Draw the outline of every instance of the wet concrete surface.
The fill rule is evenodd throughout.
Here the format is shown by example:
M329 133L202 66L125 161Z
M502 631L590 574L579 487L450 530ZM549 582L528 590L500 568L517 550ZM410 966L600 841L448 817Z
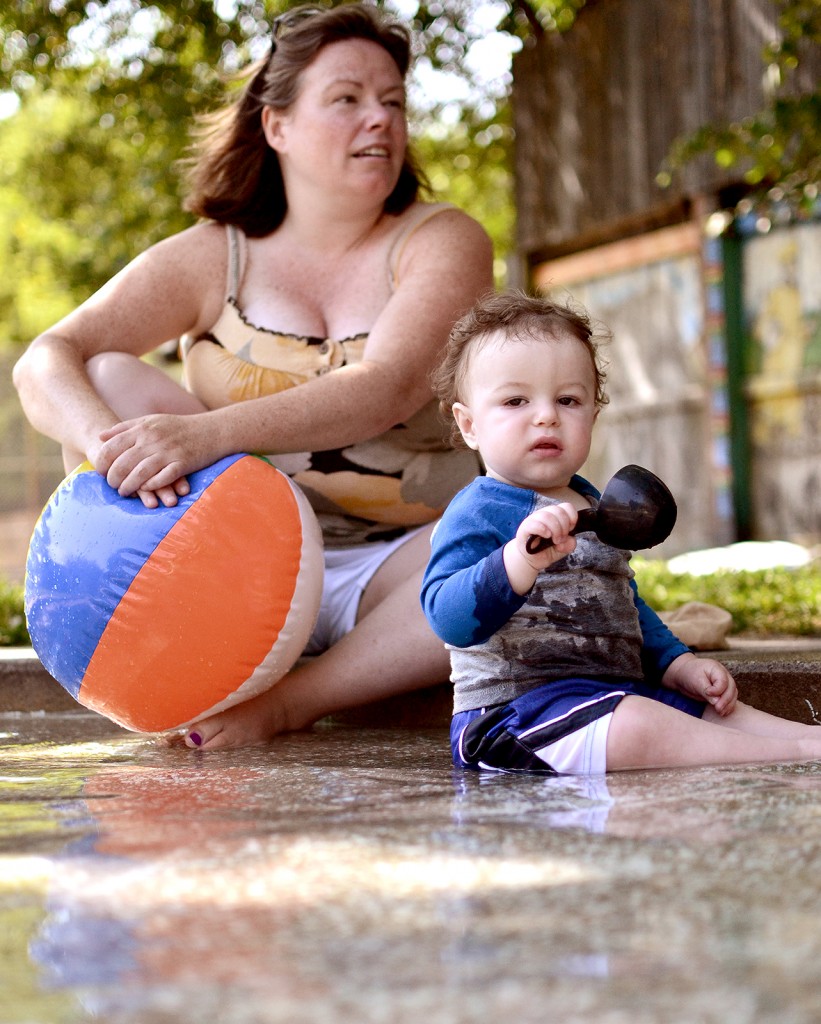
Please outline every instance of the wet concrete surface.
M238 752L194 752L123 732L91 713L11 713L0 714L0 1021L21 1024L216 1022L227 1024L528 1022L792 1024L821 1021L821 764L628 773L593 779L465 775L450 768L444 728L378 730L326 724L266 747Z

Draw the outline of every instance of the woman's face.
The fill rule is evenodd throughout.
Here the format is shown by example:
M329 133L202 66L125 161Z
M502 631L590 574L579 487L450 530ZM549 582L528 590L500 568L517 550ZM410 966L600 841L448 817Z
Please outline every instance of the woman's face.
M288 111L279 112L267 107L263 112L263 125L267 141L278 153L289 198L294 188L318 187L335 195L352 192L384 201L394 189L404 161L407 144L404 81L391 56L379 44L361 39L351 39L330 44L323 48L302 74L297 99Z

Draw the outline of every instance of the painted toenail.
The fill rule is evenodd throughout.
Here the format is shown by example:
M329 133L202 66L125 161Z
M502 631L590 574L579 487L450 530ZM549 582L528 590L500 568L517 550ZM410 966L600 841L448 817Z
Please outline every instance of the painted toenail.
M201 746L203 740L200 734L196 732L192 732L188 734L190 739L196 746Z

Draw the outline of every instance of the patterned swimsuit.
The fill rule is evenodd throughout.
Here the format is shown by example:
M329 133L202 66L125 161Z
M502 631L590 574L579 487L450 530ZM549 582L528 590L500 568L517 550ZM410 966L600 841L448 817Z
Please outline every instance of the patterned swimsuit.
M431 401L404 423L399 423L378 437L341 449L272 455L268 458L303 489L320 521L326 546L339 547L401 536L408 529L437 519L452 496L478 474L475 452L450 449L437 401ZM237 228L228 225L229 265L228 295L223 310L210 331L198 337L182 339L186 386L209 408L219 408L236 402L274 394L336 369L362 361L367 335L363 334L341 340L296 336L259 327L247 321L237 299L243 275L245 238ZM448 205L419 205L417 214L393 248L389 267L392 289L396 284L395 268L401 248L416 228Z

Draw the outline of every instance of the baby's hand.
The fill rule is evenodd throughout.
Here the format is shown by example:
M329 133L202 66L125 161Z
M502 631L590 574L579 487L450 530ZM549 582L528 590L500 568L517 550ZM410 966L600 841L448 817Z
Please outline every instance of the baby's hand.
M664 675L663 680L665 685L687 695L706 702L712 706L716 713L723 717L729 715L736 707L738 696L737 683L724 665L712 659L701 659L690 653L682 655L671 663Z
M530 514L519 526L515 539L518 550L538 569L542 569L570 553L575 549L577 539L569 534L578 521L578 512L571 503L562 503L541 508ZM532 535L551 539L552 544L534 554L527 550L528 541Z
M538 509L523 520L514 538L504 547L504 562L511 586L516 593L525 594L531 589L539 572L572 552L576 546L576 538L569 533L575 527L578 517L577 511L571 503L563 503ZM528 540L532 535L551 539L551 545L536 553L529 552L527 548Z

